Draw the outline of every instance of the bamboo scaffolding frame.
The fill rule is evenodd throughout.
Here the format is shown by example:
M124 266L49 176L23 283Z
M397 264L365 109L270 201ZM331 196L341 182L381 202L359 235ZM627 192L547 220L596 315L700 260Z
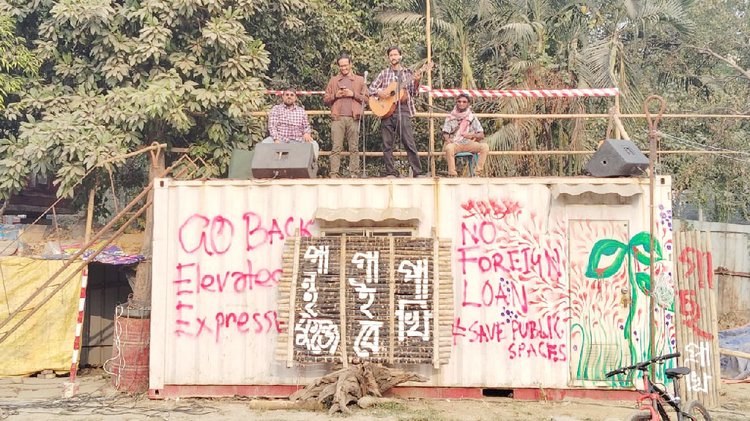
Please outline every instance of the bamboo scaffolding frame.
M474 113L478 118L513 119L576 119L580 118L589 119L610 119L612 114L604 113L587 113L565 114L516 114L494 113ZM750 114L746 115L740 114L663 114L661 118L678 119L682 118L687 119L704 118L711 119L750 119ZM449 113L418 112L414 114L416 118L443 118L448 117ZM619 119L644 119L648 117L644 114L618 114ZM330 115L330 110L305 110L307 115L315 116ZM248 114L255 117L266 117L269 111L255 111ZM373 116L371 111L365 111L364 116ZM179 148L174 148L170 151L176 152Z

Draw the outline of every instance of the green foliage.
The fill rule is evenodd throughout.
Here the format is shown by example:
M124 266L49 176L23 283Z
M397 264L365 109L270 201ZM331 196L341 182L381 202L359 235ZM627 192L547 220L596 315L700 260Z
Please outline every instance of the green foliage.
M4 109L7 97L20 91L27 79L36 75L40 64L38 59L27 47L23 38L16 35L15 26L15 22L7 15L0 15L0 110Z
M262 107L265 88L261 78L269 63L269 56L262 42L247 33L245 26L258 12L254 1L164 1L158 0L115 2L100 0L68 0L60 2L21 2L3 5L6 11L26 18L21 25L36 26L39 35L33 55L44 61L42 80L23 94L20 101L9 107L6 118L20 123L16 136L8 136L2 142L4 159L0 161L0 194L4 197L21 187L25 175L54 172L61 194L70 196L85 173L99 167L110 171L113 164L103 161L146 143L157 141L183 147L196 145L213 159L207 160L214 175L225 170L232 147L249 145L262 136L251 113Z

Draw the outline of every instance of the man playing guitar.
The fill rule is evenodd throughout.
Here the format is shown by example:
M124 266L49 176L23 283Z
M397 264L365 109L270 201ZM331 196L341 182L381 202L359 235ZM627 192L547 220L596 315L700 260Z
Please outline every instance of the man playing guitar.
M410 69L402 67L401 62L402 57L400 47L392 46L387 49L387 53L390 66L379 73L370 86L369 93L371 97L376 96L378 102L385 103L395 100L392 114L383 113L381 123L381 133L383 140L383 149L386 177L399 177L394 167L393 152L394 143L398 134L406 150L413 177L418 177L422 172L421 166L418 156L411 120L416 111L414 106L413 97L418 91L419 81L425 69L421 69L415 73ZM371 107L375 113L375 108L371 102Z

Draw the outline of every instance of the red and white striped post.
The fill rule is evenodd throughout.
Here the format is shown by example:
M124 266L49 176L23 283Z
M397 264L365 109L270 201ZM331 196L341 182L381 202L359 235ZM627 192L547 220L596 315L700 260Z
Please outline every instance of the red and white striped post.
M77 323L75 330L75 336L73 346L73 350L69 381L63 384L63 397L70 398L76 395L78 391L78 384L75 383L77 375L78 363L79 365L81 350L81 341L84 320L86 293L88 278L88 265L82 271L81 285L78 309Z

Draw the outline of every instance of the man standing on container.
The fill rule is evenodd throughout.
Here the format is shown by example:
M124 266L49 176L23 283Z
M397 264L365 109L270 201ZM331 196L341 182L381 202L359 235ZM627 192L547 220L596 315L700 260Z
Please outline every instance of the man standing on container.
M282 93L282 103L274 106L271 110L268 116L268 129L270 136L264 139L262 143L312 143L315 157L317 159L319 151L319 146L317 142L313 140L308 119L304 109L300 106L296 104L297 99L296 90L290 87L284 89Z
M344 140L346 139L349 152L349 176L355 178L359 175L360 165L358 154L359 130L359 122L363 114L363 105L367 97L365 82L363 77L353 74L351 70L352 66L350 56L343 54L336 60L340 73L329 80L323 99L325 104L331 107L331 135L333 146L330 161L330 178L339 178L340 160L340 154L343 149Z
M414 105L413 96L417 94L420 80L425 67L415 73L411 69L405 68L401 65L401 51L399 47L392 46L387 49L387 54L390 66L380 72L369 87L370 96L377 96L378 100L383 101L395 100L395 109L392 113L381 117L381 132L383 140L383 149L385 169L387 178L399 176L394 167L393 148L396 136L399 136L406 150L413 177L418 177L422 172L421 166L418 156L411 120L416 111Z
M455 158L455 153L465 152L478 153L479 157L475 175L481 177L483 173L484 166L489 150L489 144L480 142L484 139L484 133L481 124L473 113L470 106L470 97L463 93L457 96L454 108L446 119L442 128L444 143L443 149L448 166L448 177L457 177Z

